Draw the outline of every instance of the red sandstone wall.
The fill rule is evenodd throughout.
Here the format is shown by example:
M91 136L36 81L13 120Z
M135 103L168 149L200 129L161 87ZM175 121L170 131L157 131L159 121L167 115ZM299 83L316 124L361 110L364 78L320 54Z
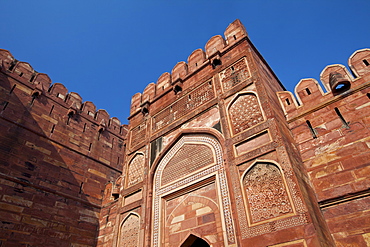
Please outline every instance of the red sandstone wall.
M340 65L327 66L321 74L321 80L327 90L326 94L314 79L303 79L296 87L296 94L300 103L299 107L292 95L286 92L279 93L282 105L286 113L288 123L293 133L309 176L310 181L315 190L317 198L332 235L336 242L337 246L369 246L369 240L369 194L370 126L370 68L365 61L370 61L370 49L356 51L350 58L349 65L356 77L354 79L344 66ZM332 71L341 73L346 80L350 82L350 88L338 93L333 92L329 84L329 75Z
M112 118L103 110L96 111L95 106L90 102L82 103L81 97L75 93L68 93L66 88L57 82L50 87L51 82L47 75L35 72L29 64L15 61L9 52L0 49L1 70L0 75L0 124L1 128L0 141L0 245L5 246L96 246L99 226L99 219L104 189L108 181L113 181L120 176L123 159L125 129L116 118Z

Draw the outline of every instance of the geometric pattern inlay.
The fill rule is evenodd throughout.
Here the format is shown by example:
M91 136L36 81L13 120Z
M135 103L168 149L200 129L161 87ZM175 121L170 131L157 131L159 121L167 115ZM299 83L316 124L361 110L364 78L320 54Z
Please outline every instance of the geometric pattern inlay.
M213 88L211 81L207 81L202 84L187 94L182 96L171 105L166 107L161 111L152 117L152 131L155 132L165 127L181 118L189 113L193 110L204 104L214 98L215 96Z
M259 123L263 122L264 119L257 99L255 95L251 93L246 93L248 94L239 95L233 102L229 109L230 118L232 131L235 134L239 133Z
M131 161L128 166L127 181L126 179L127 183L126 186L128 187L132 185L136 184L142 181L143 180L144 166L144 155L142 154L136 154L134 158Z
M210 164L214 163L214 156L212 151L210 147L205 145L195 144L185 144L173 157L168 163L162 172L162 176L161 185L167 184L195 171Z
M120 233L119 244L118 246L131 247L137 247L139 243L139 226L140 224L138 215L130 214L130 216L126 218L123 224L122 225Z
M243 186L247 196L249 212L252 223L255 223L288 214L293 213L293 209L287 193L286 187L279 169L277 166L271 163L257 163L246 173L243 179Z
M219 74L222 86L223 86L224 92L241 83L246 80L249 76L249 71L245 59L242 59L237 62L231 66L227 68Z

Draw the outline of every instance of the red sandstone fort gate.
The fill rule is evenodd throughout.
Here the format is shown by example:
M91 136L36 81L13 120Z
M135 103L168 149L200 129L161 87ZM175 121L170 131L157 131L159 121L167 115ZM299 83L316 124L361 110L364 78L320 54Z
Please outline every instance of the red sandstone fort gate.
M178 62L171 72L162 74L155 83L150 83L143 92L135 94L132 99L128 126L121 125L118 119L109 117L106 111L96 109L92 102L84 102L77 93L70 92L60 83L53 83L47 75L35 72L29 64L15 60L8 51L0 50L0 127L0 246L99 246L104 247L171 246L269 246L273 247L370 246L369 220L370 100L370 49L363 49L355 52L349 59L349 70L343 65L328 65L320 75L322 86L314 79L302 79L295 88L295 96L286 90L251 41L243 25L237 19L227 27L224 37L216 35L207 42L205 50L197 49L189 57L187 62Z

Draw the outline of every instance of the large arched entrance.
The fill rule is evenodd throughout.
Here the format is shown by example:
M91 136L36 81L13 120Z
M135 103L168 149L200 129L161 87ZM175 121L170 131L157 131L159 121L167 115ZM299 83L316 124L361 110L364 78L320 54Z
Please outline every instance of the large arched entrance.
M181 245L180 247L210 247L210 246L206 241L191 234Z
M193 236L185 241L182 246L199 246L193 244L208 243L201 239L205 239L214 246L228 246L235 243L235 239L234 224L232 219L229 195L226 178L221 145L215 137L205 134L191 134L183 136L164 154L157 167L154 175L153 186L153 205L152 246L179 246L185 235ZM192 235L190 233L194 233L201 238Z

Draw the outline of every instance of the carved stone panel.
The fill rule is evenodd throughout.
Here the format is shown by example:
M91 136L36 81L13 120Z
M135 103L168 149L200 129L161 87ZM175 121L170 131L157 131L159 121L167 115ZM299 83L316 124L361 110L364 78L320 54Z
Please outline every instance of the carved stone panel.
M197 144L185 144L173 157L166 166L163 171L162 176L161 185L164 185L183 177L194 172L195 171L213 163L214 163L214 157L211 148L205 145Z
M146 139L146 124L147 123L143 122L142 123L132 129L131 132L130 147L131 149L135 149L141 145L142 144L143 144Z
M257 97L252 93L246 93L244 94L238 95L236 99L232 103L229 108L229 114L231 125L231 127L233 134L237 134L258 124L264 121L264 119Z
M143 154L136 154L135 156L130 162L128 166L127 178L126 181L126 187L128 187L140 182L143 180L144 166L145 161L144 156Z
M134 214L130 214L124 221L121 227L120 232L119 241L119 245L117 246L133 247L137 247L139 244L139 231L140 223L139 218L138 216Z
M293 213L293 209L288 194L281 172L277 166L271 163L257 163L246 173L243 179L243 184L247 201L251 223L255 223L266 220Z
M245 58L242 58L231 66L227 68L219 74L221 83L223 88L224 92L241 83L251 76L250 75L248 67Z
M207 81L196 88L188 94L183 96L171 105L167 107L157 114L152 118L152 131L155 132L165 127L181 118L200 106L214 98L215 94L214 93L213 86L211 81Z

